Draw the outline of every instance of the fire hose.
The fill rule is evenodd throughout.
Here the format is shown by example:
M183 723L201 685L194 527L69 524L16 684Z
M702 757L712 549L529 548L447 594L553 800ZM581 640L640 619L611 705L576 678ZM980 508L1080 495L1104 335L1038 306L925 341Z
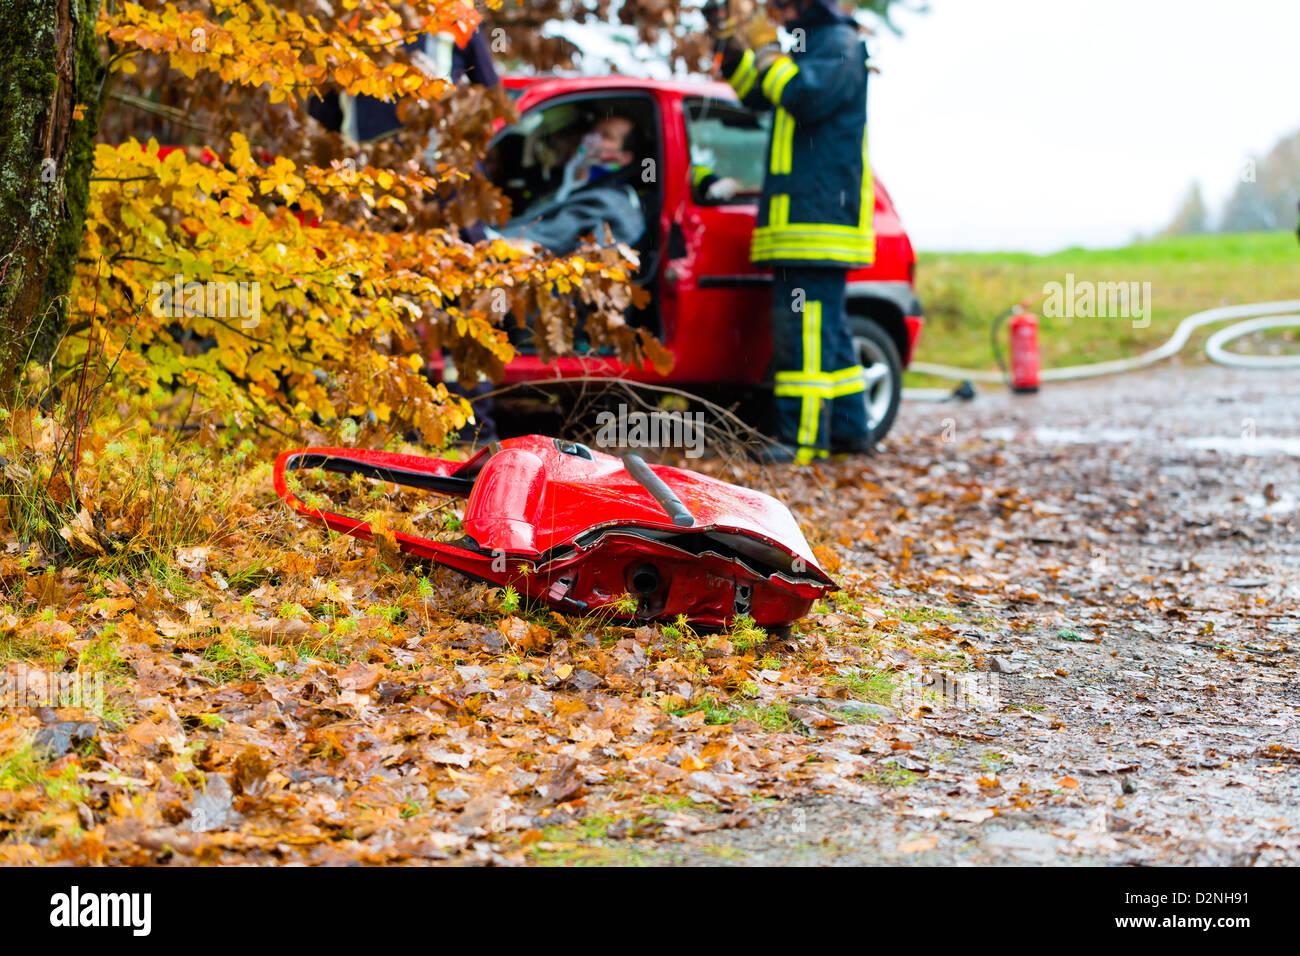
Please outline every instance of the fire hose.
M1155 349L1127 358L1076 366L1045 369L1037 376L1043 381L1066 381L1133 371L1147 367L1176 355L1185 347L1194 331L1207 325L1230 321L1235 323L1210 335L1205 347L1207 356L1215 363L1230 367L1256 369L1281 369L1300 368L1300 354L1272 356L1247 355L1227 350L1228 344L1248 334L1275 328L1300 327L1300 300L1291 300L1212 308L1184 318L1167 341ZM911 371L943 378L1000 384L1010 379L997 342L997 333L1002 323L1014 313L1013 308L997 318L992 327L994 353L1001 370L997 372L921 362L911 363ZM931 393L945 391L929 389L907 389L904 397L932 401Z

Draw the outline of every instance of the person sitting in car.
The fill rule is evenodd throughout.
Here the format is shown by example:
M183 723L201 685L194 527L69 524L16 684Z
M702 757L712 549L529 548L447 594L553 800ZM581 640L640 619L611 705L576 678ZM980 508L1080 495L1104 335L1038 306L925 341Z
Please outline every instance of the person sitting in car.
M535 242L555 254L564 255L576 251L583 236L594 234L599 242L604 240L606 227L614 242L633 245L645 234L646 221L639 197L631 184L629 174L636 176L635 122L627 116L612 114L599 119L584 137L564 167L561 184L553 195L506 223L497 233L501 237Z

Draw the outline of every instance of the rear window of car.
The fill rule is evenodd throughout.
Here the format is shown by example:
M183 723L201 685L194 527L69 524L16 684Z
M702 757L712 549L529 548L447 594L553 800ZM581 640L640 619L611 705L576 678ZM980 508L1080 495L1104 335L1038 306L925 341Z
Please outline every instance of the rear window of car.
M695 97L684 102L693 183L706 174L734 180L738 187L735 196L728 201L736 203L752 201L762 192L770 114L754 112L733 101Z

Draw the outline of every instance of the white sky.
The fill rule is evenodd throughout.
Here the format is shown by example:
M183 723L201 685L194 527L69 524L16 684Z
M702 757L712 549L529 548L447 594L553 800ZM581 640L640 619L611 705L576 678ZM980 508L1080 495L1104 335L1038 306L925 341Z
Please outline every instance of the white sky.
M869 100L871 162L892 194L917 249L932 250L992 249L1049 251L1071 245L1100 246L1125 244L1138 232L1150 233L1166 225L1191 181L1200 180L1213 216L1240 176L1243 163L1300 126L1300 0L931 0L929 13L896 17L904 36L878 35L870 49L881 74L872 77Z

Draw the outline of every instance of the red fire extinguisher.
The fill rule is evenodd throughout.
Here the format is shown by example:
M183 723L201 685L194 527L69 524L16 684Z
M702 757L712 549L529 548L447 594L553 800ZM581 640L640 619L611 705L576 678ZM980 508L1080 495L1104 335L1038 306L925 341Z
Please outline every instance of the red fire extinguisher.
M1038 343L1038 318L1033 313L1017 310L1012 316L1009 323L1011 344L1010 353L1010 383L1013 391L1019 393L1034 393L1038 391L1040 382L1040 361Z

